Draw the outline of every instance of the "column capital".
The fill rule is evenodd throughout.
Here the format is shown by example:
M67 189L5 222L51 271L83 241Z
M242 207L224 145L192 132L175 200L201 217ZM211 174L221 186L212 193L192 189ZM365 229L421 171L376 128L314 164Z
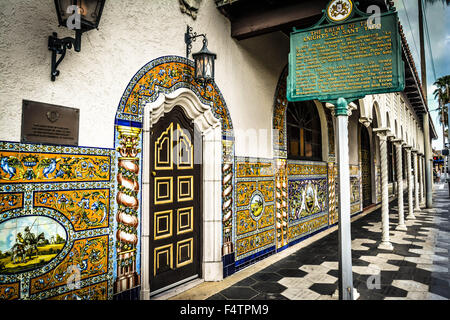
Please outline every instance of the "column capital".
M397 145L398 145L402 146L404 142L402 139L392 139L391 142Z
M333 116L344 115L351 116L352 112L352 111L357 109L357 105L353 102L347 103L347 102L343 97L341 100L341 98L336 101L336 105L328 102L325 103L326 108L330 109Z
M387 134L387 136L389 140L389 141L393 142L392 141L396 139L395 133L394 135L392 131L389 131Z
M414 148L413 149L412 147L411 152L417 154L418 152L418 150Z
M418 156L419 156L423 157L424 155L424 153L420 152L418 152Z
M413 147L407 144L405 144L404 147L405 150L409 152L411 151L412 148Z
M387 140L390 129L388 128L383 128L379 127L381 128L373 128L373 132L377 134L379 138L383 140Z
M372 119L364 116L363 118L362 115L359 119L359 122L364 125L364 126L368 128L371 124L372 123Z

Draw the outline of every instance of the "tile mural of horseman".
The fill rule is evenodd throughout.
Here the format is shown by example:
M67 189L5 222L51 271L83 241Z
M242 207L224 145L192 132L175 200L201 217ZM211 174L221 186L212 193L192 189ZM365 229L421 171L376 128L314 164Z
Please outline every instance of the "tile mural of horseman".
M22 272L37 268L51 261L62 249L65 243L65 233L62 227L53 220L45 217L20 217L22 218L11 219L0 224L0 273L8 274Z

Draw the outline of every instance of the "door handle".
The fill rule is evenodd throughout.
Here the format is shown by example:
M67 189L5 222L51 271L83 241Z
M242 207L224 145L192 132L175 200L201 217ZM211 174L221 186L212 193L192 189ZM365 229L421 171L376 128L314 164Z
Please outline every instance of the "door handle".
M152 176L155 177L156 176L156 172L154 171L152 171Z

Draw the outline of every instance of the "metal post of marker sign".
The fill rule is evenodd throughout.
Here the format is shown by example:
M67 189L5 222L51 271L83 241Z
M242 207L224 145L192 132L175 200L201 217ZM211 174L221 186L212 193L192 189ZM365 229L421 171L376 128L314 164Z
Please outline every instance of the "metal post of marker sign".
M348 142L348 117L351 111L351 102L362 98L367 95L404 91L404 66L401 55L401 41L398 29L398 18L394 7L390 4L388 11L379 15L379 25L372 24L372 16L361 11L355 6L352 0L330 0L321 19L312 27L301 30L295 29L290 35L289 74L287 80L287 100L293 101L319 100L331 108L336 119L335 138L336 136L339 188L339 299L344 300L354 299L352 273L350 211L350 184Z
M337 149L338 171L338 195L339 205L338 209L339 223L338 232L339 246L339 298L342 300L353 300L353 287L352 268L351 245L350 203L350 183L349 160L348 133L348 105L346 99L340 97L335 104L334 114L336 117Z

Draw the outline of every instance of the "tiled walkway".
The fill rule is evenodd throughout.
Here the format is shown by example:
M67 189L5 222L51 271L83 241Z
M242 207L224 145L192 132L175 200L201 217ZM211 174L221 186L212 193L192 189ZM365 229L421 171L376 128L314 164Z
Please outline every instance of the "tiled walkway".
M436 185L434 200L434 208L415 213L416 220L406 220L408 231L394 231L398 219L395 202L390 204L390 237L395 250L391 251L379 250L377 246L381 237L381 214L379 209L357 220L352 223L352 244L353 278L354 286L358 291L360 300L405 299L435 300L440 299L450 299L450 274L449 270L450 226L449 209L450 203L447 187L440 189L441 185ZM255 299L313 300L320 299L338 299L337 291L338 271L338 235L336 231L324 237L221 291L212 295L207 299L242 299L246 300ZM407 203L405 203L405 216L407 211Z

